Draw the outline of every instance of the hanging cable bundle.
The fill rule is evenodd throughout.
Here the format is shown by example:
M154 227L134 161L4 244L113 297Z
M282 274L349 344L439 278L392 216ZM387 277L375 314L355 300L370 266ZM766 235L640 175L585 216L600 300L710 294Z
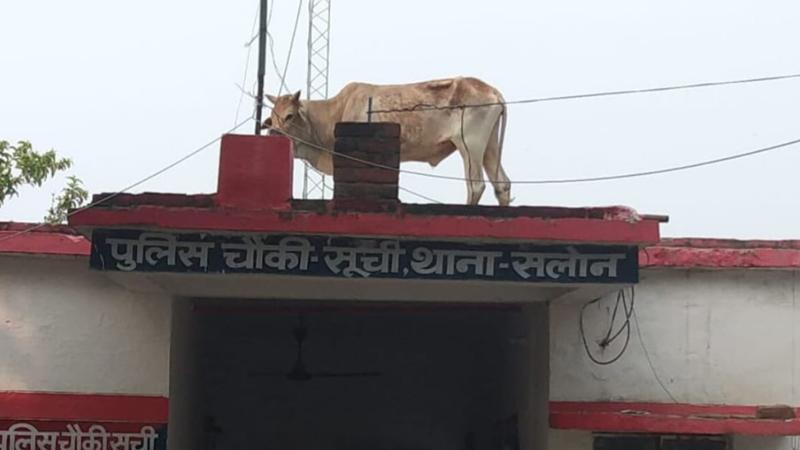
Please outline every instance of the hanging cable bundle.
M618 291L616 301L613 310L608 328L602 339L596 341L596 345L600 347L601 351L604 351L624 333L625 339L623 346L617 354L609 359L601 359L595 356L590 348L586 335L584 327L584 314L587 308L591 305L598 303L604 298L600 297L589 301L582 306L579 315L579 330L584 348L587 355L593 363L600 365L609 365L614 363L619 360L626 351L630 342L631 332L631 318L634 312L634 292L632 287L631 292L630 303L629 305L624 288ZM625 319L621 326L615 331L615 326L621 304L624 311Z

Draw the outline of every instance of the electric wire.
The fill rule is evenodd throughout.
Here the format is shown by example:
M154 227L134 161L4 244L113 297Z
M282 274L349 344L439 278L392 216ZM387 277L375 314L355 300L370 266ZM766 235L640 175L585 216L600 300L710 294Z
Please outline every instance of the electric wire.
M275 51L275 40L273 35L270 30L270 25L275 7L268 9L267 26L266 37L270 54L270 62L277 77L280 81L279 89L286 89L285 79L277 63L277 57ZM250 48L260 35L255 32L245 45L246 47ZM255 98L255 96L248 93L251 97Z
M791 79L800 78L800 73L743 79L686 84L637 89L620 90L547 97L534 98L497 102L490 102L475 104L436 105L424 104L420 103L410 107L387 109L370 110L370 114L399 113L404 113L443 110L451 110L465 108L477 108L507 105L529 104L547 102L594 98L602 97L662 92L724 86L728 85L758 83Z
M633 311L632 315L636 328L637 336L646 359L651 372L664 393L668 396L673 403L679 403L675 396L670 391L659 375L654 365L641 333L641 328L636 311Z
M445 204L438 200L420 193L404 187L398 186L398 189L412 195L432 203L441 204ZM323 182L324 187L333 193L334 190L333 186ZM310 166L314 171L313 166Z
M432 203L440 204L444 204L444 202L438 200L420 193L407 188L401 187L403 186L398 186L398 189L405 192L424 200L428 201Z
M252 50L251 41L244 45L247 49L245 66L241 86L237 85L240 88L241 92L237 105L234 123L238 123L241 107L246 94L254 98L256 97L246 92L243 86L245 86L247 81ZM254 33L258 22L259 8L257 8L253 21L251 33Z
M255 33L254 29L252 32L251 30L251 38L243 45L246 47L252 46L252 45L259 37L259 33ZM272 15L275 8L268 8L267 26L271 23Z
M777 144L752 150L703 161L664 168L635 172L601 176L578 178L549 179L508 181L504 182L513 185L540 184L568 184L617 180L650 176L687 170L717 164L760 154L792 146L800 143L799 138ZM445 180L467 182L480 182L485 180L435 174L412 170L398 168L362 159L335 151L305 140L287 132L265 124L263 127L284 135L295 141L310 147L330 154L334 156L345 158L370 166L412 175Z
M277 78L280 80L279 89L282 92L284 89L288 91L288 88L285 84L285 78L282 73L277 63L277 58L275 53L275 49L274 38L271 32L267 31L267 36L271 58L270 58L272 66Z
M121 189L88 204L68 212L67 217L71 217L73 215L104 203L137 187L145 183L175 167L210 147L218 142L222 139L222 135L231 133L247 123L254 118L249 116L247 119L237 124L214 139L191 151L173 162L150 174L132 183ZM34 231L41 228L49 226L49 223L40 223L9 235L0 237L0 242L8 241L26 233Z
M603 366L610 365L618 361L625 353L630 343L631 331L630 319L634 309L635 298L632 289L630 307L629 309L624 289L620 289L617 294L617 297L612 316L605 337L596 343L603 350L607 349L623 332L627 333L622 347L617 354L608 359L601 359L595 356L590 348L584 327L584 315L587 308L592 305L599 303L604 297L596 298L585 303L580 309L579 314L578 327L584 349L587 355L593 363ZM625 314L625 320L617 332L612 335L620 303L622 304Z
M283 71L280 82L280 86L278 95L281 95L285 86L285 80L288 70L291 59L295 41L296 34L299 27L299 21L302 9L303 0L298 0L298 6L294 24L286 59Z

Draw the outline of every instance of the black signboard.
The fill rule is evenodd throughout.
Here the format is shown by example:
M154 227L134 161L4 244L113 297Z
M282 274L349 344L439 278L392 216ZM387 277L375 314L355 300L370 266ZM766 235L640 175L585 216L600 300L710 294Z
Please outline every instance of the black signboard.
M492 243L276 234L250 234L221 235L201 233L186 234L114 229L93 231L90 264L92 268L106 271L192 273L252 273L354 278L392 278L456 280L489 280L521 282L578 283L636 283L638 279L638 249L634 246L560 245L537 245L522 243Z

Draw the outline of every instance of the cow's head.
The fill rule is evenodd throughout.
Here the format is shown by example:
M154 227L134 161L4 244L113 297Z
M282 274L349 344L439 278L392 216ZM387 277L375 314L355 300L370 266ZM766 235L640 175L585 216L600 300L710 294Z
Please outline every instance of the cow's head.
M323 144L319 140L308 117L304 102L300 100L301 91L281 96L266 95L266 97L273 105L271 116L265 120L262 127L270 130L270 134L286 135L295 141L295 155L300 158L306 160L319 170L329 174L332 170L332 158L317 148Z
M306 133L303 132L308 128L305 118L305 114L301 113L302 105L300 99L301 92L297 91L296 93L279 96L274 96L267 93L266 98L273 104L271 116L264 121L262 128L267 128L274 134L281 134L282 132L302 138Z

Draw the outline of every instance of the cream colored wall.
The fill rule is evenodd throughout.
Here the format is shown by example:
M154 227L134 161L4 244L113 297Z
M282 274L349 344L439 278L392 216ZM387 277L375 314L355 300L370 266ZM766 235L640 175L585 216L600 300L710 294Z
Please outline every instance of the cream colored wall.
M129 292L99 273L89 271L87 258L78 257L40 257L0 255L0 351L3 361L0 365L0 390L130 394L168 396L170 333L170 297Z
M671 396L680 403L749 405L772 404L800 405L800 372L797 365L800 357L800 273L778 270L721 270L711 271L650 269L642 271L641 283L636 287L636 312L641 328L641 334L652 364L651 368L634 325L629 347L619 361L605 367L590 362L583 347L578 328L579 313L583 302L555 302L551 305L550 338L551 369L550 394L553 401L595 401L672 402ZM606 333L615 298L611 297L586 310L584 324L589 342L595 342ZM591 450L591 433L579 431L550 430L550 450ZM734 450L791 450L791 438L734 436ZM591 347L599 358L608 358L618 351L623 339L619 339L604 355L595 344ZM653 371L658 374L669 395L659 385Z
M549 450L592 450L593 446L592 436L591 432L567 430L559 430L551 429L549 435Z
M797 404L800 384L800 344L800 277L790 271L748 270L689 271L681 270L644 270L641 282L636 288L636 312L641 328L641 333L653 366L651 370L634 325L629 347L617 363L605 366L596 365L588 359L577 327L582 302L554 302L551 306L551 400L596 401L669 402L673 401L659 385L653 373L653 368L673 398L680 403L753 405L782 403ZM596 342L606 331L613 306L613 296L587 309L584 322L589 342ZM596 355L605 358L617 353L625 335L603 354L597 345L591 344Z

